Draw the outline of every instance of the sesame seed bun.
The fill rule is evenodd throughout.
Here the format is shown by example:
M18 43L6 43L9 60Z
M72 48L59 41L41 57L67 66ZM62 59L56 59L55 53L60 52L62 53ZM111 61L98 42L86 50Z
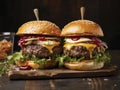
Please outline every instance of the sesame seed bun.
M15 34L19 35L34 34L46 35L51 36L59 36L61 32L60 28L55 24L49 21L31 21L27 22L20 26L17 33Z
M77 21L73 21L64 26L63 30L62 28L61 36L104 36L102 29L103 28L99 27L101 26L96 23L92 21L88 20L75 20Z

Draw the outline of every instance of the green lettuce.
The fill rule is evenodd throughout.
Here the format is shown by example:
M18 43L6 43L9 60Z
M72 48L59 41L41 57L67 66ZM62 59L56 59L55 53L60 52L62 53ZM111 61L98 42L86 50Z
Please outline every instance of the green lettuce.
M60 55L56 56L56 61L60 62L59 63L59 67L62 67L64 64L64 62L79 62L83 60L87 60L86 59L85 57L75 58L77 57L71 57L67 55L63 54L64 55ZM99 53L95 55L92 59L95 60L96 63L102 62L109 63L111 59L111 57L109 53L107 52L103 53Z

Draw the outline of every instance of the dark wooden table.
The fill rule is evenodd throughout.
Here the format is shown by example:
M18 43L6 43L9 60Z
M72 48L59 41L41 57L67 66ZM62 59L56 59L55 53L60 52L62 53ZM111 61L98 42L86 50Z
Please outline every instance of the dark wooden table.
M84 78L76 78L60 79L56 79L40 80L10 80L7 75L5 75L1 77L0 78L0 90L120 90L120 71L119 69L118 74L117 74L113 76L105 77L98 77L88 78L90 77ZM112 51L114 50L110 51L110 52L112 56L112 63L117 65L120 70L120 50L116 50Z

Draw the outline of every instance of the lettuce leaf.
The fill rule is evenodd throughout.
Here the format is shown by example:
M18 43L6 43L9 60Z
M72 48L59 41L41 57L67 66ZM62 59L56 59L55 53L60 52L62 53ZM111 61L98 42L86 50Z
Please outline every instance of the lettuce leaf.
M44 63L49 60L52 60L50 58L46 59L47 58L37 58L37 57L33 55L34 56L22 55L22 51L18 52L16 52L11 55L10 54L4 62L0 62L0 75L2 75L6 73L7 71L7 69L8 71L11 65L15 65L15 61L22 61L31 60L35 62L33 63L36 63L40 65ZM44 67L43 66L43 68L44 68Z
M79 58L74 57L74 58L64 54L60 55L57 55L56 58L56 62L57 60L59 64L58 67L62 67L64 64L64 62L78 62L85 59L85 57L82 57L78 59Z
M97 63L101 62L110 63L111 59L111 54L110 56L109 52L104 52L106 53L100 53L96 54L93 58L96 62Z
M69 55L62 54L64 55L57 55L56 57L56 61L58 61L59 65L59 67L62 67L64 64L64 62L79 62L83 60L86 60L86 58L84 57L77 58L68 56ZM96 54L93 58L93 61L94 59L96 63L102 62L109 63L111 59L111 57L109 53L110 52L106 52L104 53L100 53Z

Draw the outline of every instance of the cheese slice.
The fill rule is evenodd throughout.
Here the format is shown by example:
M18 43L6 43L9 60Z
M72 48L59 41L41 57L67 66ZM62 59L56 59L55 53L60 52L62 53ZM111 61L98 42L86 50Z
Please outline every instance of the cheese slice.
M98 46L94 44L84 43L65 43L63 47L67 49L68 50L69 50L73 47L71 46L82 46L87 47L85 48L89 51L90 55L90 58L92 58L92 53L95 47L96 47Z
M55 46L59 46L57 44L55 45L43 45L44 47L48 49L50 53L53 53L53 50L52 50Z
M52 50L54 47L59 45L61 43L58 41L52 41L50 40L42 41L39 40L35 42L35 44L44 46L44 47L48 49L50 53L53 53L53 50ZM28 41L24 44L27 45L33 43L32 41Z
M40 44L41 44L48 49L50 53L53 53L53 50L52 49L56 46L60 45L60 42L52 41L51 41L47 40L49 41L44 41L44 43L41 42Z

